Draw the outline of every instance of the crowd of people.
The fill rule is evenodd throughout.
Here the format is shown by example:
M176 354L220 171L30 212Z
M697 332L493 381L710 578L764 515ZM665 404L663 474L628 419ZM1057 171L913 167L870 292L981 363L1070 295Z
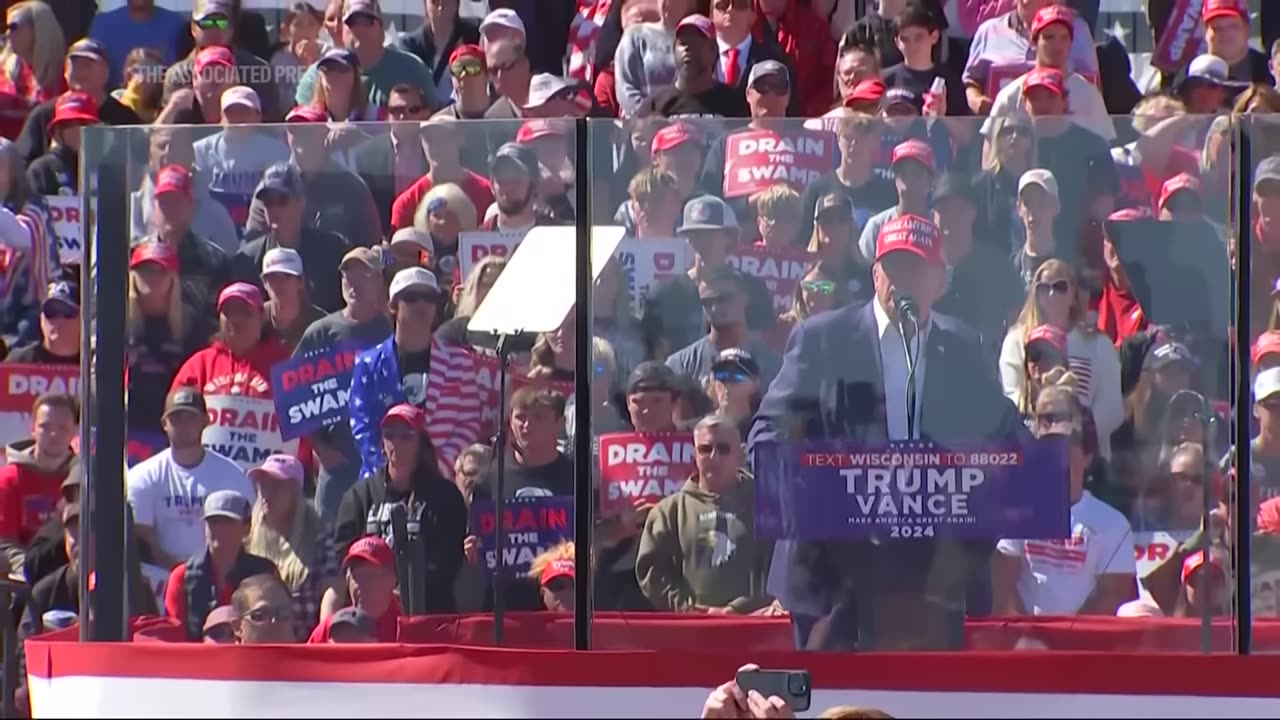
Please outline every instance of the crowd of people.
M572 536L540 543L515 575L493 577L493 531L477 525L501 491L511 507L572 495L576 482L601 482L611 454L598 449L599 467L574 468L574 413L589 402L593 441L619 434L643 443L678 437L693 450L663 493L613 503L598 488L591 579L596 610L791 616L801 646L837 648L849 592L885 631L852 633L860 649L948 646L920 597L933 540L805 548L756 536L751 443L758 436L916 440L895 384L918 386L924 427L961 428L995 412L1029 433L1070 438L1070 536L964 543L941 593L960 615L1229 615L1233 572L1254 572L1254 615L1280 613L1280 543L1280 381L1280 157L1269 113L1280 112L1280 52L1252 48L1247 2L1203 0L1204 53L1145 93L1068 0L1003 1L969 39L950 29L942 0L890 0L843 25L806 0L562 0L495 8L480 21L459 16L458 0L426 0L424 26L388 43L379 0L298 1L272 33L236 0L198 0L189 19L141 0L93 16L77 4L24 0L8 6L0 75L0 262L6 366L80 367L80 244L119 242L64 223L67 197L106 198L100 177L127 178L129 277L127 301L127 429L151 449L127 468L133 613L171 616L191 642L393 641L401 614L491 611L498 582L509 610L573 610L576 571ZM29 433L12 439L0 477L0 537L13 575L31 583L30 630L77 609L80 397L51 391L35 399ZM467 327L532 227L620 224L626 237L593 286L590 367L578 367L575 312L555 330L509 337L509 406L498 407L496 337ZM1238 243L1251 244L1252 347L1254 408L1232 408L1229 296ZM1254 568L1233 568L1231 416L1256 428L1251 457ZM107 173L79 177L83 129L126 125L108 135ZM298 391L329 379L325 422L308 423ZM924 329L903 340L896 298L917 300ZM964 352L927 349L909 378L902 345L964 344ZM422 560L411 589L393 547L408 541ZM864 352L880 384L826 380L856 372ZM577 154L575 119L590 118L587 157ZM574 397L574 378L590 373L590 398Z

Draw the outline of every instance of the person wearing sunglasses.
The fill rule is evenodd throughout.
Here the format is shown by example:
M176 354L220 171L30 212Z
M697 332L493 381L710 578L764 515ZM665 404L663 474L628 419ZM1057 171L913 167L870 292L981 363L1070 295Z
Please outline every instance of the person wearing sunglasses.
M166 105L178 90L193 87L194 76L202 72L199 56L207 48L223 48L231 56L228 68L222 70L221 83L228 87L243 84L252 87L261 101L261 115L264 122L277 122L283 115L271 65L249 49L245 49L236 37L239 13L234 0L197 0L189 27L195 43L188 56L170 67L165 74L163 101ZM210 101L215 108L219 98L214 97ZM264 48L262 55L270 55Z
M717 614L749 614L769 605L773 599L764 592L764 578L772 553L772 543L757 539L754 532L753 478L744 467L744 456L736 418L714 414L699 421L693 432L696 469L679 492L663 499L648 513L640 538L635 571L642 590L658 612L687 612Z
M264 206L268 225L257 237L249 237L232 260L232 278L265 289L270 289L265 280L268 256L277 250L290 250L302 262L295 277L303 281L306 293L300 312L313 320L329 312L335 312L343 307L339 266L350 246L346 239L330 231L309 225L304 220L306 201L304 184L300 169L292 163L282 162L267 167L254 192L254 198ZM307 325L301 325L283 337L292 349ZM313 311L316 306L322 311L318 316ZM272 312L279 312L279 306L272 306Z
M246 645L287 644L297 643L299 639L295 632L292 604L287 588L274 572L266 572L243 579L232 595L230 602L233 612L231 624L236 644Z
M401 34L395 43L398 48L418 58L430 72L434 85L431 96L446 102L453 90L451 75L454 54L458 48L469 44L477 47L480 42L479 22L472 18L459 17L460 0L424 0L425 20L422 26L413 32Z
M165 610L167 615L183 624L189 641L198 642L202 639L205 621L210 613L219 606L233 603L233 594L245 579L264 573L274 575L277 571L275 563L264 557L250 553L243 545L250 532L252 508L250 500L235 490L219 490L208 494L204 501L205 547L188 560L174 567L170 574L165 591ZM286 590L285 599L290 600Z
M453 612L457 606L453 588L463 565L468 523L466 503L452 479L454 457L450 457L449 476L440 470L441 444L432 442L433 424L421 408L403 402L390 408L378 419L379 453L384 459L344 495L334 523L334 543L349 578L345 588L331 588L322 599L321 618L327 617L350 599L360 602L352 581L363 577L352 572L352 558L371 560L390 577L379 581L388 594L397 582L395 561L385 561L379 547L386 547L386 540L393 538L392 514L394 507L404 508L411 531L406 539L424 563L417 594L421 603L420 612ZM380 617L387 608L375 602L365 608Z
M1114 616L1120 606L1138 596L1133 534L1129 521L1117 510L1094 496L1084 485L1087 471L1097 451L1097 435L1087 409L1079 402L1071 373L1054 373L1036 399L1033 425L1038 438L1069 442L1069 466L1070 534L1060 539L1000 539L992 563L992 589L995 614L1012 616L1037 615L1091 615Z
M729 348L721 351L712 367L712 373L707 383L706 389L716 407L715 412L733 419L738 423L741 437L744 441L763 393L760 376L760 366L750 352L739 348Z
M69 365L78 365L80 361L80 288L66 280L50 284L40 312L40 341L15 349L5 360L10 363Z
M479 439L482 410L486 395L476 378L476 362L469 348L448 344L434 336L436 316L443 297L434 273L424 268L412 267L397 272L390 283L388 307L394 332L380 344L357 355L352 375L349 410L351 429L363 461L361 476L366 476L385 464L380 427L387 407L402 403L427 411L425 429L436 456L433 464L442 478L451 479L456 458L461 450Z
M722 351L732 348L740 348L749 352L757 361L761 370L758 374L765 387L776 374L782 359L749 327L747 313L749 299L747 282L743 273L726 264L700 277L697 287L698 297L709 330L706 335L668 357L665 364L677 373L694 378L705 387L711 375L713 366Z
M786 341L795 325L812 316L844 306L850 301L847 284L843 280L841 273L835 272L826 262L820 261L809 266L794 290L791 308L779 315L777 324L769 333L770 346L779 351L785 347Z
M533 75L524 38L504 37L485 42L485 66L488 70L490 80L497 97L485 113L484 118L509 120L523 117L521 110L527 103Z
M453 102L436 113L446 115L458 119L477 119L483 117L490 106L489 81L490 77L484 50L477 44L463 44L455 48L449 56L448 72L452 83L452 94Z
M1112 458L1111 435L1125 420L1125 407L1121 384L1120 356L1115 347L1105 335L1086 322L1087 305L1075 271L1065 262L1054 257L1040 265L1031 277L1031 286L1017 319L1006 335L1000 349L999 368L1002 387L1006 396L1026 413L1035 394L1026 384L1026 347L1033 333L1045 326L1065 334L1065 354L1070 368L1077 379L1077 391L1098 427L1099 451L1104 460Z
M750 127L757 129L763 129L776 124L777 120L788 116L788 108L792 95L792 88L790 74L786 66L775 60L766 60L751 66L745 95L752 120Z

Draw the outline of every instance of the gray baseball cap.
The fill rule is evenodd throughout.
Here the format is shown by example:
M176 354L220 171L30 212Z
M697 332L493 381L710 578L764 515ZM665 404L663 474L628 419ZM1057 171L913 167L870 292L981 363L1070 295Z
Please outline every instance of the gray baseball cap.
M752 85L758 79L770 75L777 75L781 77L790 84L790 77L789 72L784 64L776 60L764 60L753 65L748 76L748 86Z
M685 205L681 224L676 233L701 230L732 230L737 231L739 227L734 211L725 201L715 196L705 195L689 200Z
M1256 193L1262 183L1268 181L1275 182L1280 181L1280 156L1272 156L1263 160L1258 166L1254 174L1254 190Z
M238 492L231 490L219 490L207 495L203 508L203 516L206 521L212 517L227 517L245 522L250 521L251 511L251 505L248 499Z
M334 613L330 621L330 630L345 625L353 628L370 638L376 637L376 623L374 617L364 609L353 607L345 607Z

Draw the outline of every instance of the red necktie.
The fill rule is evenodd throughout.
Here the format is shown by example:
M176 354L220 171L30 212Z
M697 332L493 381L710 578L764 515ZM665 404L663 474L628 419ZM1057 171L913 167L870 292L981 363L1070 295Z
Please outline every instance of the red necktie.
M733 87L737 85L739 70L738 62L740 50L736 47L731 47L726 52L725 77L725 82L728 86Z

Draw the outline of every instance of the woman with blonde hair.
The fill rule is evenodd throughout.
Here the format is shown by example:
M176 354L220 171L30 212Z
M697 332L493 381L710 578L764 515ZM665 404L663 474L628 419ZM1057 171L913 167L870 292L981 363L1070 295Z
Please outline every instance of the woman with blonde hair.
M414 211L412 227L416 230L428 234L432 242L438 278L443 287L451 291L455 283L454 275L458 266L459 238L461 233L473 231L477 228L477 212L473 202L457 183L443 183L434 186L424 195Z
M508 262L505 257L489 255L477 262L462 282L455 281L452 288L452 318L437 328L435 335L445 341L478 349L492 351L496 349L496 338L492 333L470 332L467 328L469 321L486 297ZM535 335L531 333L523 333L509 342L513 365L527 361L527 354L533 346Z
M797 248L802 240L799 235L801 226L802 204L800 194L786 183L778 183L765 190L761 191L751 196L750 203L755 212L757 228L760 238L758 244L770 248Z
M294 619L301 637L309 633L319 620L322 599L326 591L332 588L337 592L340 571L333 538L314 507L302 496L305 474L302 464L292 456L278 454L270 456L259 466L250 470L248 476L259 492L253 508L250 533L246 545L249 552L273 560L294 601Z
M132 50L125 59L123 74L125 79L125 87L112 91L112 97L135 113L143 123L149 124L156 120L162 108L163 80L163 60L159 53L153 49L140 47Z
M0 97L6 96L7 105L0 116L0 135L12 139L16 137L29 112L37 105L55 99L66 90L63 68L66 43L62 30L48 4L37 0L26 0L10 6L6 14L7 41L0 53Z
M975 227L975 238L985 238L995 244L997 250L1007 254L1010 250L1008 238L1012 237L1019 180L1025 172L1036 166L1037 146L1033 128L1028 117L1021 115L994 118L994 141L987 143L983 161L983 171L973 180L973 190L979 212Z
M1124 422L1125 414L1121 385L1119 356L1109 338L1085 322L1086 302L1076 275L1069 264L1057 259L1050 259L1042 264L1032 276L1031 288L1019 316L1006 335L999 359L1000 376L1006 397L1025 408L1027 404L1026 369L1026 347L1030 334L1042 326L1053 327L1066 334L1068 365L1078 380L1077 391L1084 406L1090 410L1097 425L1100 450L1103 458L1111 458L1110 434Z

